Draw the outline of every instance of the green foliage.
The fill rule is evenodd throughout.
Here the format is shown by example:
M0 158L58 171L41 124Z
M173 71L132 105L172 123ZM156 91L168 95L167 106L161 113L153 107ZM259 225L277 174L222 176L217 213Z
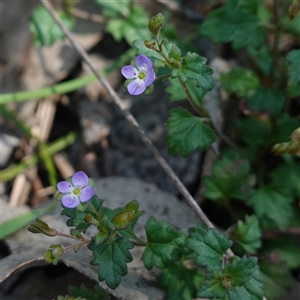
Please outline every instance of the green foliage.
M224 252L231 246L232 242L228 239L227 235L219 232L215 229L210 228L206 228L205 226L200 225L197 227L193 227L188 230L189 234L187 238L187 246L192 249L197 253L196 261L198 265L206 266L206 272L211 272L215 270L219 270L221 268L224 257Z
M166 92L170 93L171 95L169 100L172 102L187 99L187 95L183 89L181 84L178 78L174 78L176 79L170 80L170 85L166 88ZM202 107L203 105L203 98L206 92L203 88L199 87L197 87L197 83L195 81L189 80L188 80L186 84L188 90L192 98L194 103L198 106Z
M255 254L257 249L261 247L261 236L262 234L259 225L257 217L255 215L249 216L246 215L245 220L245 222L244 222L240 220L237 222L237 226L233 233L235 238L239 245L241 245L245 251L251 254Z
M68 219L66 224L70 227L75 226L75 229L81 232L86 232L90 225L86 218L87 214L96 218L95 211L88 206L87 205L83 211L82 211L78 209L70 208L64 208L62 212L61 211L61 215L65 215L70 218ZM95 195L89 201L98 212L99 212L104 200L100 199Z
M252 70L246 69L244 69L236 67L237 68L233 68L230 72L221 74L220 79L222 86L224 89L236 94L236 95L240 97L244 97L248 95L256 88L258 87L259 83L259 79Z
M94 0L96 4L98 4L101 8L102 6L102 13L105 17L110 18L114 18L118 16L118 15L122 15L124 17L128 17L130 13L130 10L131 0L113 1Z
M270 220L271 224L275 224L279 229L283 230L287 229L290 224L291 220L293 216L293 212L291 204L293 200L289 192L284 185L278 184L273 183L268 185L259 187L251 198L247 202L252 205L257 216L261 221L264 226L268 226Z
M212 171L212 175L204 177L203 181L206 188L204 195L206 197L213 200L228 200L232 198L242 199L246 199L252 194L251 181L252 177L249 172L250 172L250 165L248 161L244 159L237 153L232 150L230 150L223 155L221 160L218 160L213 163Z
M76 297L82 297L83 299L94 300L109 300L110 298L108 291L102 288L98 285L95 285L93 289L89 289L83 284L81 284L80 287L78 287L70 285L68 287L68 292L71 296Z
M293 50L288 53L287 57L288 63L289 61L288 76L288 92L291 97L295 97L300 95L300 75L299 68L300 54L300 50Z
M261 300L263 295L262 288L262 281L259 270L256 264L256 259L243 257L242 259L235 256L230 258L228 263L223 270L213 271L207 274L207 279L201 283L200 289L198 293L198 297L207 297L211 299L223 299L238 300L242 299L249 300Z
M147 39L151 37L147 29L148 17L146 11L142 7L138 6L132 6L129 11L129 15L124 18L116 16L108 20L105 30L113 36L116 41L120 41L124 38L128 44L132 43L134 39ZM116 6L123 2L115 2Z
M266 35L265 31L260 20L247 9L243 9L237 5L238 0L231 1L227 1L225 7L218 9L212 11L201 26L200 30L200 34L211 38L214 43L219 43L232 42L232 47L236 50L248 46L259 47L262 43Z
M56 40L64 38L64 34L54 20L48 11L41 5L38 5L35 9L30 16L29 21L30 19L29 27L34 36L34 41L36 46L51 46ZM75 25L74 18L67 14L59 11L60 18L64 24L68 29L72 29Z
M130 243L128 239L124 237L117 236L112 238L97 245L93 240L89 245L89 249L93 251L93 259L91 264L98 265L98 276L100 281L105 280L106 283L110 288L115 289L120 284L122 277L127 274L127 263L132 261L132 256L129 251L131 249L134 247L132 243Z
M281 111L284 105L285 97L284 93L281 90L263 87L264 86L259 86L251 95L247 97L247 103L251 111L257 111L269 113L273 115L278 115Z
M168 150L169 154L180 154L185 157L187 156L197 149L206 150L215 139L214 133L212 129L203 123L201 118L193 116L189 112L182 108L178 108L176 109L172 109L170 113L171 115L166 123L169 128L169 131L166 140L169 146Z
M196 298L198 289L200 283L204 278L204 276L199 269L192 268L188 268L180 261L173 263L168 265L168 267L164 269L158 280L158 285L163 288L167 290L167 294L164 300L171 300L175 299L188 300Z
M147 245L143 254L142 259L146 268L149 270L155 266L159 268L166 268L171 261L176 261L180 259L183 253L184 249L183 249L185 238L184 234L181 232L173 229L169 223L161 221L157 221L154 217L149 218L145 227L146 231L147 239Z
M214 87L214 82L212 76L213 70L205 65L208 59L202 57L195 53L188 52L183 59L183 63L180 67L172 69L172 73L171 74L172 78L178 77L185 83L189 79L197 81L197 86L202 88L206 90L210 90Z

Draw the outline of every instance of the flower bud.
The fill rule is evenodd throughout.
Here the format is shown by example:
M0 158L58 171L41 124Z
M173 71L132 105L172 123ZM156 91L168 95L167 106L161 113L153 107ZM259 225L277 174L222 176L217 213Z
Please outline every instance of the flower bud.
M29 231L33 233L42 233L48 236L52 237L57 235L57 231L54 229L49 227L48 224L37 218L36 221L36 223L30 224L30 226L26 229Z
M55 266L58 262L58 261L63 254L64 254L64 250L62 246L59 244L57 245L51 245L49 250L47 250L44 257L45 261L49 263L53 263Z
M148 24L148 28L151 33L155 36L158 36L161 28L163 27L164 23L164 16L160 13L156 14L158 15L153 16L150 20Z

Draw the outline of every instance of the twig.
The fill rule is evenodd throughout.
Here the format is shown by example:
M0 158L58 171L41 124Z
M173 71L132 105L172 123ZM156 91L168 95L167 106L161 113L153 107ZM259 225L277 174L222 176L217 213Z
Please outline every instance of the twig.
M200 218L201 220L207 227L214 228L214 226L202 210L198 205L196 201L192 196L166 161L152 144L151 140L147 137L145 133L141 128L136 120L133 116L128 110L123 107L122 102L120 98L108 82L94 67L87 53L82 47L73 37L69 31L61 21L49 3L45 0L40 0L40 1L50 13L61 29L69 40L72 45L84 60L111 97L114 103L137 133L139 137L161 166L173 182L179 191Z
M86 11L81 10L77 8L73 8L72 10L72 14L76 17L83 19L88 20L99 23L104 23L106 22L106 18L98 14L90 13Z

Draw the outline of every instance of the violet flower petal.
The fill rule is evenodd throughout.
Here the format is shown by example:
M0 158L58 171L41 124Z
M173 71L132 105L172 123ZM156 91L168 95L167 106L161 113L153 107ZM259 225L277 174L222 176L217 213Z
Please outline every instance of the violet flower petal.
M87 186L83 188L80 193L80 201L82 202L86 202L91 199L94 194L94 188L90 186Z
M144 80L138 78L129 83L128 87L127 85L128 92L132 95L137 95L141 94L145 91L146 87Z
M150 86L154 81L156 76L154 71L153 68L150 68L146 74L146 76L144 80L145 82L146 87Z
M82 188L88 185L88 176L82 171L77 171L72 177L72 182L74 186L74 187L81 188Z
M71 193L74 188L72 184L70 182L66 181L60 181L62 182L58 182L57 187L59 191L59 192L64 193Z
M121 72L123 76L127 79L132 79L137 78L139 72L138 71L135 67L131 65L127 65L127 66L122 67Z
M143 55L138 55L135 60L136 65L139 70L142 70L140 69L147 71L152 68L152 62L147 56Z
M74 195L75 194L69 194L62 197L62 202L63 206L69 208L73 208L78 206L80 202L79 197Z

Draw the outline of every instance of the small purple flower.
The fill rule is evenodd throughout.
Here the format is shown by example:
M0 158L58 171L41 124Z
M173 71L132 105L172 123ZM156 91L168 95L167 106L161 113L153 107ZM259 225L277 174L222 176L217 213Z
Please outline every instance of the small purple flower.
M128 91L131 95L138 95L143 93L146 89L149 86L154 82L155 78L155 73L152 66L152 62L147 56L143 55L138 55L135 60L135 61L137 68L131 65L127 65L122 68L121 71L122 75L127 79L133 79L128 85L127 87Z
M93 187L89 185L89 179L87 175L82 171L77 171L72 177L70 181L62 181L57 184L57 187L60 193L65 194L62 198L62 203L65 207L72 208L77 207L80 203L81 202L86 202L91 199L94 194L94 189Z

